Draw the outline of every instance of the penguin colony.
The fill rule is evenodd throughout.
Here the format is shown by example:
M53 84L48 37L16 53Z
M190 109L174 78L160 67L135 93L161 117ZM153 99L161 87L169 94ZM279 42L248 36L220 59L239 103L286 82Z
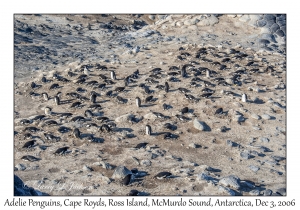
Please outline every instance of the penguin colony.
M215 101L222 97L238 97L242 103L248 103L249 99L246 94L247 90L243 86L248 83L253 83L257 75L268 74L275 77L282 73L275 67L256 59L241 50L231 49L220 50L214 47L202 47L191 53L185 52L184 48L180 49L174 59L178 65L173 65L144 70L142 74L136 69L129 73L124 77L120 77L116 68L97 63L93 64L82 65L78 68L64 73L54 73L52 77L43 77L41 81L29 85L29 95L43 103L53 100L53 106L44 106L44 112L30 119L22 119L18 125L22 126L17 135L21 138L19 150L31 151L44 145L53 149L51 153L55 156L72 154L72 149L78 142L96 144L112 141L112 137L119 131L114 118L107 113L110 107L106 106L107 101L112 102L121 109L133 106L144 113L152 113L156 118L153 123L143 118L131 118L132 127L134 131L136 124L143 124L143 129L140 134L141 138L147 140L131 147L136 150L146 149L153 139L159 138L163 141L170 141L175 142L184 137L175 131L180 127L185 128L200 111L201 107L197 110L190 109L188 104L197 104L202 101L208 102ZM176 104L177 106L164 103L158 103L159 97L166 98L171 97L172 92L186 101L185 105ZM172 179L172 172L162 170L150 175L154 179ZM213 107L215 118L227 116L228 112L221 107ZM20 159L33 162L42 160L42 158L26 154ZM125 186L133 184L131 174L128 174L120 183ZM138 89L139 95L131 98L127 97L128 92ZM232 87L233 91L216 92L223 87ZM139 191L132 189L127 195L140 195ZM88 134L86 128L96 128L96 133ZM63 136L67 136L69 140L58 146ZM71 85L73 91L67 92L63 89ZM184 84L178 88L173 88L175 83ZM154 106L159 108L160 112L151 111ZM58 107L62 107L66 112L57 112ZM177 110L176 114L171 115L170 110ZM160 127L156 126L157 122L164 124ZM42 152L49 153L50 149L46 149ZM76 124L83 125L76 128ZM162 162L161 168L165 167ZM73 128L69 123L73 123ZM136 170L136 174L140 173Z

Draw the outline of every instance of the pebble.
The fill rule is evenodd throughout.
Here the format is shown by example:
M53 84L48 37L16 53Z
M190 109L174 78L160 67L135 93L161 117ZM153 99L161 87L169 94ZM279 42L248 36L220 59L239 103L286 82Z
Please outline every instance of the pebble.
M258 115L253 113L252 115L251 113L251 118L258 120L262 118Z
M245 118L241 115L235 115L233 120L237 122L244 122L245 120Z
M271 196L272 194L272 190L268 189L267 189L263 191L263 195L266 196Z
M260 138L261 142L266 143L268 143L270 140L269 139L265 137L262 137Z
M251 127L255 130L261 130L261 128L256 126Z
M148 17L150 18L148 19L155 20L155 15L149 15Z
M260 194L260 191L256 189L252 190L249 192L250 195L257 196Z
M271 118L271 116L267 114L263 114L261 117L266 120L270 120Z
M208 131L209 130L208 126L205 122L201 121L197 120L199 119L194 119L193 123L194 127L195 128L201 131Z
M235 189L239 189L240 187L240 180L237 176L233 175L229 175L229 176L223 178L218 182L221 184L225 186L226 187L231 187Z
M26 168L26 166L22 164L17 164L15 167L20 171L24 171Z
M226 187L220 186L218 186L218 189L221 193L225 193L226 195L235 196L235 192L231 189Z
M241 152L240 155L243 159L250 159L250 155L249 151L246 150L246 151Z
M256 173L260 168L256 166L252 165L251 165L247 167L249 168L249 169Z
M142 159L141 164L147 166L151 166L151 164L152 164L150 160L143 160Z
M131 122L134 117L134 115L130 114L127 114L120 116L115 119L115 121L119 123L126 122Z
M228 146L232 147L233 146L233 142L231 140L227 140L226 143Z
M276 190L277 193L283 196L286 196L286 188L280 188Z
M197 148L197 145L193 143L192 143L188 145L190 146L189 147L193 148Z
M132 172L124 166L118 166L115 170L112 176L113 179L122 179L128 175L128 174L132 174Z

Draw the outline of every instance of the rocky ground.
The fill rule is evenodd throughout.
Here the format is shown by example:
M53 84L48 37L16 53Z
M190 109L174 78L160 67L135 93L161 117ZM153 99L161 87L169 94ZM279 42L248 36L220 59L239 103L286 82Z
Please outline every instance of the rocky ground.
M15 22L15 155L15 172L26 184L50 195L127 195L133 188L141 195L285 195L286 181L286 91L285 27L282 16L246 15L61 15L15 15ZM172 173L169 178L155 179L155 175L163 171ZM99 107L91 107L90 95L93 90L97 96L96 103ZM68 147L62 156L53 154L58 148ZM145 135L146 124L152 127L152 135ZM22 148L25 143L36 139L31 148ZM135 97L141 98L141 107L136 106ZM55 104L54 98L58 94L60 105ZM116 80L111 79L111 71L116 72ZM147 143L143 148L134 148L140 143ZM42 98L44 92L48 93L49 101ZM247 94L247 102L242 101L242 94ZM187 113L180 113L184 107L188 107ZM169 91L164 90L166 81L169 85ZM84 77L86 81L79 81L78 76ZM82 120L75 120L75 116L82 116ZM126 87L120 93L117 87ZM80 101L79 107L70 107ZM145 101L148 96L153 96L152 100ZM88 115L85 110L90 110L93 116ZM51 112L45 112L46 107L51 108ZM76 127L80 133L75 135ZM56 88L49 88L58 83ZM112 95L106 96L110 90ZM80 86L83 90L77 91Z

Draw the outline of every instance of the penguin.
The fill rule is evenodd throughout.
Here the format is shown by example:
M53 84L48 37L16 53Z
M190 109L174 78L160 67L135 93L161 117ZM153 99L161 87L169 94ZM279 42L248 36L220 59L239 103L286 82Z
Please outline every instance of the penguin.
M165 89L164 87L165 92L169 92L169 86L168 82L165 82Z
M170 178L171 175L172 177L172 173L168 172L160 172L153 177L153 178L160 179L166 178Z
M31 84L31 88L33 89L37 87L37 86L33 81Z
M89 118L93 117L93 113L89 110L86 110L85 112L85 116Z
M41 80L41 82L46 83L47 81L46 77L43 76Z
M54 99L56 105L60 105L60 100L58 96L55 96Z
M80 138L80 130L77 128L76 127L73 131L73 134L75 138Z
M33 147L36 141L37 140L33 140L26 142L23 146L22 148L29 148Z
M184 107L181 111L181 114L184 114L189 112L189 111L188 107Z
M215 111L215 115L222 114L223 112L223 108L219 108Z
M137 107L140 107L141 105L141 99L138 97L136 97L136 103Z
M114 71L112 71L110 72L111 78L112 80L116 80L116 75Z
M45 110L45 115L49 116L50 115L53 113L51 111L52 109L48 107L45 107L44 112Z
M85 66L84 69L84 74L88 76L90 75L89 72L89 71Z
M248 95L244 94L242 96L242 102L247 102L247 96Z
M132 174L129 174L125 176L121 181L121 185L123 185L127 186L129 183L130 185Z
M146 135L151 135L152 130L151 132L151 126L150 125L146 125Z
M96 94L91 94L90 99L90 100L92 103L96 103L96 96L97 98Z
M57 149L53 154L57 155L61 155L66 153L69 148L70 147L64 147Z
M45 101L48 101L49 99L48 95L45 91L43 94L42 92L42 95Z
M153 98L153 96L148 96L145 100L146 103L151 101Z
M163 110L167 110L168 109L168 105L164 103L163 106Z
M186 75L186 66L183 66L181 70L181 76L184 78Z
M35 162L33 161L39 161L40 159L30 155L26 155L20 158L25 161Z
M135 146L134 148L136 149L145 148L146 147L148 143L144 142L145 143L140 143Z
M210 72L207 68L206 73L206 77L209 78L210 76Z
M127 195L128 196L138 196L139 195L139 191L138 191L134 189L130 191Z

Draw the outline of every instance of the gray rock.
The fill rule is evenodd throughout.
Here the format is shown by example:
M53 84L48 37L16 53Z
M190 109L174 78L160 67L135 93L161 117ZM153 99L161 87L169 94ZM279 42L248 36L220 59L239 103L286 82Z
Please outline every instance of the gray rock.
M46 196L49 194L44 193L34 189L35 188L30 187L26 185L25 184L18 176L14 175L14 196Z
M256 173L260 168L256 166L252 165L251 165L247 167L249 168L249 169Z
M258 120L262 118L258 115L254 113L252 115L251 113L251 118Z
M93 171L93 169L85 165L83 167L83 171Z
M143 160L142 159L141 164L147 166L151 166L151 164L152 164L150 160Z
M227 140L226 143L228 146L232 147L233 146L233 142L231 140Z
M235 196L235 192L231 189L226 187L220 186L219 185L218 189L220 192L226 194L224 195Z
M268 143L270 140L269 139L265 137L262 137L260 138L261 142Z
M266 160L263 162L271 166L274 166L278 164L276 161L268 160Z
M112 176L113 179L121 179L125 178L128 174L132 174L132 172L124 166L118 166L115 170Z
M197 145L193 143L192 143L188 145L190 146L189 147L193 148L197 148Z
M252 190L249 192L250 195L257 196L260 194L260 191L256 189Z
M271 116L267 114L263 114L261 117L266 120L270 120L271 118Z
M244 122L245 120L245 118L241 115L234 115L233 121L238 122Z
M20 171L24 171L26 168L26 166L22 164L17 164L15 167Z
M243 159L250 159L250 155L249 151L245 150L246 151L241 152L240 155Z
M261 128L256 126L251 127L255 130L261 130Z
M150 18L148 19L155 20L155 15L149 15L148 17Z
M233 175L229 175L229 176L223 178L218 182L221 184L226 187L231 187L235 189L239 189L240 187L240 180L237 176Z
M271 191L273 190L267 189L263 191L263 195L266 196L271 196L273 192Z
M197 120L199 119L194 119L193 123L194 127L195 128L201 131L209 131L210 129L208 125L204 122L202 121Z
M286 196L286 188L280 188L276 190L277 193L283 196Z
M130 114L127 114L120 116L115 119L115 122L121 123L126 122L131 122L134 117L134 115Z

